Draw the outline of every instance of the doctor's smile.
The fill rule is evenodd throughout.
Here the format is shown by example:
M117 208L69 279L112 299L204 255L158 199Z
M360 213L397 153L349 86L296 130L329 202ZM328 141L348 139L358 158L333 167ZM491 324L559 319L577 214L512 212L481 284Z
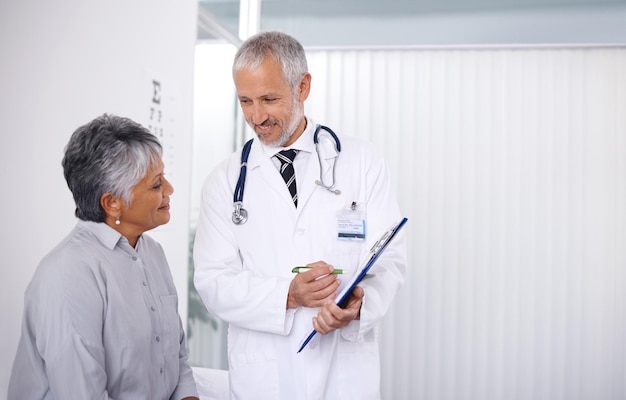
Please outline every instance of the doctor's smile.
M271 121L266 119L263 123L259 124L253 124L255 131L256 132L260 134L263 133L270 133L270 132L274 126L277 126L282 128L278 120Z

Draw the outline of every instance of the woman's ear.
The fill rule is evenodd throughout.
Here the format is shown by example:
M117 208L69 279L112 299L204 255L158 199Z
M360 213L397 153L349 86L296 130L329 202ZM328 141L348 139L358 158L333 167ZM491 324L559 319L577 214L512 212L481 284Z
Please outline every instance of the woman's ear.
M112 195L111 193L105 193L101 196L100 203L108 219L115 220L119 218L121 214L122 204L121 199Z

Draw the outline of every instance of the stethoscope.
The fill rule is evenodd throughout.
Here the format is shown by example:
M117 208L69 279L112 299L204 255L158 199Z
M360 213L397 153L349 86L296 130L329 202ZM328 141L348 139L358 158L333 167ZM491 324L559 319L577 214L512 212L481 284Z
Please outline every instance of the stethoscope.
M232 215L232 220L234 224L239 225L244 224L248 218L248 214L242 205L247 169L247 163L253 140L251 139L244 144L241 155L241 163L240 172L234 192L233 196L234 208ZM321 125L317 125L313 138L320 168L320 179L315 181L316 184L337 195L341 194L341 191L334 189L335 183L335 171L336 159L333 163L332 170L332 181L330 185L325 184L322 174L322 164L321 155L319 149L319 145L318 134L322 128L329 133L334 140L337 153L337 158L341 149L341 144L339 139L335 133L328 127Z

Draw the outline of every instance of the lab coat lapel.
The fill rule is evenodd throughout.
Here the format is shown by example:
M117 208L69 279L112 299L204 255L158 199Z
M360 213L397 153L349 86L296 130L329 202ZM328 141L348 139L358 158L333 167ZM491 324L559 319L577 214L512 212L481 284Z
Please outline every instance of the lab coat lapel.
M248 164L248 174L250 175L249 179L259 179L263 181L268 190L272 190L279 199L287 205L292 205L293 203L286 185L276 166L268 156L265 153L261 145L255 140L251 149Z
M318 161L318 154L313 146L310 156L309 154L310 160L306 169L305 176L300 196L300 201L306 200L302 202L303 206L311 197L315 190L326 190L314 182L321 180L319 176L323 177L323 181L329 184L332 182L332 167L337 158L337 152L332 142L330 143L325 140L321 140L319 144L320 155Z

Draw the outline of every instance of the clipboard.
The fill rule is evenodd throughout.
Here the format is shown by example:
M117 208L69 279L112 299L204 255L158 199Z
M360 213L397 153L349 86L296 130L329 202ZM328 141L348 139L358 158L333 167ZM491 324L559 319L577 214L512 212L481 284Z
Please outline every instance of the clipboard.
M335 302L340 308L345 308L348 299L350 294L354 288L365 276L376 261L403 226L404 226L408 219L404 217L398 223L393 225L389 230L385 231L381 237L377 240L371 248L368 254L369 258L358 274L356 276L336 297ZM297 353L300 353L306 346L317 332L314 328L303 341Z

